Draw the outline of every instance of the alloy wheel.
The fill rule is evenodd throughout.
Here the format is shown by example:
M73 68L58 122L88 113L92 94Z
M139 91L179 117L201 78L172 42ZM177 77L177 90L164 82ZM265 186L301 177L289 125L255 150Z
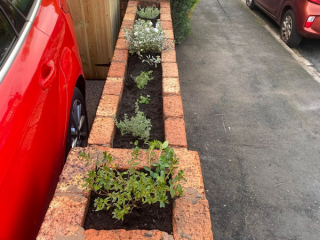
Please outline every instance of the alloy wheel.
M289 39L291 35L292 31L292 17L289 15L287 15L283 21L282 23L281 32L282 38L284 42L287 42Z
M78 99L74 101L72 108L72 112L71 116L72 120L71 127L71 146L72 148L77 147L85 147L87 142L87 122L85 112L82 104L80 100L78 100Z

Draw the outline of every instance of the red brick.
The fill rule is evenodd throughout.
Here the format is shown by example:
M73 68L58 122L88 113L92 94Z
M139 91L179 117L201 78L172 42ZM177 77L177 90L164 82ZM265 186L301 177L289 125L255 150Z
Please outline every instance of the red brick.
M118 111L119 103L119 96L113 95L102 95L96 112L96 116L105 117L110 117L112 118L116 116Z
M124 78L125 76L126 71L126 67L127 63L121 62L112 62L108 73L108 77L119 77Z
M162 14L171 14L171 11L170 6L165 8L161 7L160 12ZM161 6L161 3L160 4Z
M163 8L170 8L170 3L166 2L161 2L160 5L161 10Z
M123 20L126 21L134 21L135 20L136 14L134 13L128 13L127 10Z
M165 37L170 39L174 39L174 35L173 30L165 30Z
M108 230L110 231L102 230L96 230L90 229L85 231L86 240L107 240L105 239L112 240L125 240L129 239L136 240L168 240L172 239L173 240L172 236L167 234L167 233L156 230L133 230L127 231L123 229L117 230Z
M166 119L169 117L174 117L183 118L183 116L184 116L182 103L181 96L165 96L167 97L163 97L163 118Z
M168 50L170 51L165 51L161 52L161 59L162 63L166 63L171 62L175 63L176 61L176 51L174 50Z
M175 240L194 239L209 240L213 240L213 236L211 228L211 224L209 206L208 202L203 195L199 194L196 190L192 189L186 189L188 190L184 193L184 197L179 198L174 201L173 208L173 236Z
M97 145L111 147L113 141L115 129L114 119L110 118L96 117L93 124L90 134L88 142L89 145Z
M128 48L126 44L126 40L123 38L119 38L116 44L115 49L129 50L128 49Z
M138 1L129 1L127 6L130 7L137 7L138 5Z
M138 7L127 7L126 12L126 14L136 14L137 8Z
M179 169L184 169L184 176L187 181L181 181L181 186L185 189L192 188L196 190L205 197L205 192L202 173L201 167L200 160L198 153L194 151L188 151L187 149L179 148L174 148L175 153L179 159L179 168L174 171L174 174L178 174Z
M65 164L62 172L59 178L59 181L55 193L56 194L68 193L79 194L89 198L89 194L83 186L84 182L84 177L88 170L92 169L93 165L86 165L86 161L82 161L82 157L79 156L80 151L81 152L85 150L82 148L73 148L69 153Z
M160 18L161 22L164 21L172 21L171 16L171 14L160 14Z
M116 95L121 97L122 95L124 83L124 78L116 78L108 77L105 83L104 88L102 94L103 95Z
M179 78L163 78L163 87L162 85L163 96L176 95L180 95L180 87Z
M64 237L76 237L84 236L84 231L81 226L83 226L84 217L88 201L88 199L83 196L77 195L79 196L55 196L51 202L40 230L38 235L37 240L45 240L56 239Z
M162 21L161 24L163 29L166 30L173 30L172 22L170 21Z
M175 63L162 63L162 68L163 78L177 78L179 77L178 68L177 64Z
M169 146L176 147L182 147L186 148L187 146L187 141L185 128L185 124L183 119L177 118L169 118L164 121L165 135L165 140L169 142Z
M128 50L115 49L113 56L113 57L112 61L115 62L127 62L128 58Z

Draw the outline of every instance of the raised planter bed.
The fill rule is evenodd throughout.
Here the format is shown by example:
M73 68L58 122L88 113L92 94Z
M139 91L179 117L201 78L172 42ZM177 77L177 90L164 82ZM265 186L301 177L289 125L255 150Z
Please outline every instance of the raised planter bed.
M82 186L84 182L84 176L89 168L79 156L81 150L90 153L92 160L106 151L114 157L117 169L124 170L129 168L128 161L132 159L131 150L113 148L113 141L115 133L114 115L118 113L124 85L128 56L128 51L124 40L123 28L130 28L134 23L136 10L138 5L138 1L129 1L122 25L111 65L90 135L88 148L74 148L69 154L53 199L48 210L37 239L131 239L206 239L213 239L211 225L209 207L205 195L199 156L197 152L187 150L187 144L182 103L180 93L179 75L176 60L175 50L162 53L162 74L163 114L165 138L173 148L179 160L179 168L184 170L186 181L181 184L185 191L182 197L174 200L172 221L173 235L156 230L107 230L84 230L83 225L89 202L90 195ZM169 1L160 1L160 18L167 37L173 39L173 35ZM142 150L139 155L140 163L136 168L141 170L148 160L146 153Z

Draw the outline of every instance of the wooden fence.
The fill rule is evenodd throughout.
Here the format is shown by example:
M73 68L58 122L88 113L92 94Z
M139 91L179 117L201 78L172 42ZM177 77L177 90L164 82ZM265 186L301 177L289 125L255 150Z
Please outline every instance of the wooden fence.
M67 0L70 10L74 25L81 58L84 72L86 79L105 79L107 75L109 67L108 67L112 59L113 53L120 27L120 0Z

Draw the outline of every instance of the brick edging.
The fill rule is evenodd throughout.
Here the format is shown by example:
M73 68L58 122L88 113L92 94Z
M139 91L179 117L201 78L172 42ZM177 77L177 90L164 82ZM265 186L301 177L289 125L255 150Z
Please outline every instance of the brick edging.
M180 90L179 75L175 49L161 53L163 74L163 112L165 131L165 138L174 149L179 160L180 168L184 170L187 181L182 184L185 191L182 197L174 201L173 214L173 236L159 231L146 231L142 230L130 231L120 230L102 231L90 230L84 231L83 226L90 196L82 186L85 173L90 169L79 157L79 152L86 150L94 159L105 150L114 157L118 169L128 169L128 162L132 157L130 149L113 149L112 145L115 132L114 117L118 112L124 85L128 55L128 51L124 38L123 29L133 27L138 1L129 1L122 24L111 64L89 138L89 148L73 148L69 154L54 195L36 240L60 239L75 236L79 239L96 239L95 236L105 236L109 239L142 239L177 239L213 239L211 228L210 214L208 202L205 196L200 160L197 152L187 150L187 142L183 110ZM173 40L173 34L170 10L170 2L166 0L160 0L160 18L167 37ZM147 155L142 152L139 157L141 167L148 163Z

